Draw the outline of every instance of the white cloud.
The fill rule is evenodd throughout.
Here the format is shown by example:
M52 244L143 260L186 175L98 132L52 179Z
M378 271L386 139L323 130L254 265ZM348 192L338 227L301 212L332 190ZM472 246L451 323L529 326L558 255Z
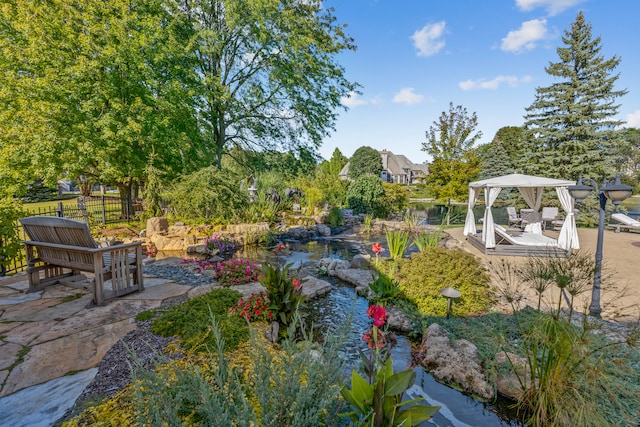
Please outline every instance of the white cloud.
M640 110L637 110L632 113L626 115L626 124L623 126L630 128L640 128Z
M343 96L341 99L341 104L345 106L350 108L354 108L360 106L365 105L369 103L368 101L361 98L359 98L358 94L352 91L347 96Z
M537 41L543 39L547 36L546 19L536 19L524 22L523 22L519 30L511 31L502 40L501 50L511 52L518 53L535 48Z
M562 12L567 9L572 7L584 1L585 0L516 0L516 4L519 9L523 11L529 11L533 10L537 8L542 8L546 9L548 13L552 16L556 15Z
M413 89L415 88L405 87L395 94L393 98L393 103L402 103L410 105L420 103L424 100L424 95L416 94Z
M506 84L510 87L516 87L523 83L527 83L531 81L531 76L526 75L520 78L513 76L504 76L500 75L491 80L485 80L481 79L475 81L469 80L461 82L458 85L461 89L466 91L471 90L497 90L502 84Z
M445 42L442 38L446 24L444 20L436 23L426 25L421 29L417 31L410 37L413 41L414 46L418 51L417 55L423 57L435 55L445 46Z

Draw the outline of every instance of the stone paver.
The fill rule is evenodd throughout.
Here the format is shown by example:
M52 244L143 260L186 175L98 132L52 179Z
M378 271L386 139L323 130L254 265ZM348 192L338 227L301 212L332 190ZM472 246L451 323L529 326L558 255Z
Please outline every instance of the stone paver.
M4 370L12 365L16 359L17 355L24 346L17 344L9 342L0 345L0 370Z
M12 277L0 279L0 396L12 396L23 389L48 382L72 372L85 370L95 367L114 344L136 327L135 316L142 311L159 307L164 301L187 296L192 297L203 293L211 287L198 290L189 286L180 285L163 278L145 277L145 290L108 301L104 306L91 306L91 294L85 290L56 285L39 292L26 293L29 278L25 275L17 275ZM4 397L0 402L7 404ZM4 421L0 416L0 426Z
M114 323L110 323L98 327L44 342L40 344L32 346L29 351L24 357L24 361L13 369L9 375L0 394L0 396L5 396L27 387L46 382L65 375L72 371L85 370L97 366L104 355L116 342L129 332L136 328L134 319L126 319Z
M0 399L0 426L15 427L48 427L56 420L63 416L68 408L68 401L74 402L95 376L97 372L97 367L74 374L55 379L44 385L31 387L20 391L10 396ZM33 408L40 408L35 412ZM44 413L47 417L43 418Z

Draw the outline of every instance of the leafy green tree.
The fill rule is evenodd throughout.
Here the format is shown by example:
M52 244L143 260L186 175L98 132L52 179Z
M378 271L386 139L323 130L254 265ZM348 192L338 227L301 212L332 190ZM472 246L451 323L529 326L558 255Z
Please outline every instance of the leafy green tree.
M385 194L382 179L378 176L366 174L361 176L355 181L350 184L347 193L347 205L357 214L363 213L368 214L372 214L378 217L385 217L388 212L384 203L385 199Z
M476 141L482 136L481 132L474 133L478 125L478 121L476 113L469 115L466 108L459 105L455 107L450 103L448 112L442 112L438 120L434 121L426 133L427 141L422 143L422 150L431 155L433 160L429 167L428 185L438 200L447 204L447 225L450 219L449 213L452 200L465 200L468 196L468 183L477 177L479 170L479 161L477 150L473 148Z
M382 157L378 151L368 146L362 146L355 151L349 161L348 177L352 180L356 180L360 177L366 175L371 175L379 177L382 170Z
M546 87L537 87L535 100L527 109L525 117L528 132L526 170L530 173L559 178L575 178L579 175L590 176L596 180L612 174L615 169L615 158L613 152L623 141L615 128L623 123L615 118L619 107L615 100L625 94L627 90L615 90L614 85L620 74L613 74L621 59L616 56L606 59L602 56L601 37L592 37L591 24L585 22L583 13L579 12L570 29L565 31L562 39L565 46L557 48L559 62L552 62L544 70L558 81Z
M310 147L314 149L319 146L336 119L336 109L341 106L340 98L355 89L357 85L346 80L343 69L336 61L336 56L343 51L355 49L353 42L344 32L344 26L336 24L330 8L324 8L321 1L275 0L254 1L238 0L173 0L171 11L191 35L187 46L196 65L193 86L196 94L198 121L207 142L217 154L217 165L220 166L222 154L233 144L252 149L269 149Z
M0 70L0 126L8 131L0 136L0 176L8 177L14 191L19 192L25 180L11 171L16 168L25 176L36 176L51 184L62 174L117 186L129 212L131 188L144 181L151 153L155 153L153 165L173 177L187 167L198 167L207 156L199 140L200 132L192 112L194 108L188 87L183 83L196 71L185 68L184 38L160 0L94 2L90 1L62 0L58 2L6 2L1 11L0 48L3 54Z

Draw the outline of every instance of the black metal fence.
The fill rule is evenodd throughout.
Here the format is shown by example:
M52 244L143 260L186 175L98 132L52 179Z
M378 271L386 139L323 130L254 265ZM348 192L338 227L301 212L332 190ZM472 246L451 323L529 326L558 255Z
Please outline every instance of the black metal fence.
M100 197L79 197L75 199L57 203L56 207L51 207L26 210L26 216L55 216L77 220L85 222L91 226L103 226L109 224L122 224L132 222L137 215L143 212L143 206L141 201L134 201L123 205L119 197L98 196ZM22 271L27 268L24 248L11 262L0 264L0 276ZM21 225L16 222L16 228L21 239L26 240L27 238Z

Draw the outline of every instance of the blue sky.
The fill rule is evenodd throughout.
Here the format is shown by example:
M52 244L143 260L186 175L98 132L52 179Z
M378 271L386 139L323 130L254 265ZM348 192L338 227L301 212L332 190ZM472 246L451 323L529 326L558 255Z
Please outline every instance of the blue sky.
M607 59L615 55L623 60L616 70L620 75L615 89L628 89L628 93L617 101L620 105L618 118L627 122L628 127L640 127L640 0L325 0L324 7L333 7L337 22L348 24L347 32L354 40L359 49L339 55L338 61L346 68L347 78L361 84L361 93L342 100L350 109L340 113L334 133L324 140L319 153L328 160L336 147L349 158L357 148L364 145L405 155L415 163L430 161L429 156L421 150L426 131L451 102L477 114L482 137L480 143L489 143L502 126L522 126L525 109L534 101L536 88L550 85L555 81L544 71L550 62L558 62L557 47L564 46L561 38L581 9L592 26L592 37L601 36L602 55Z

